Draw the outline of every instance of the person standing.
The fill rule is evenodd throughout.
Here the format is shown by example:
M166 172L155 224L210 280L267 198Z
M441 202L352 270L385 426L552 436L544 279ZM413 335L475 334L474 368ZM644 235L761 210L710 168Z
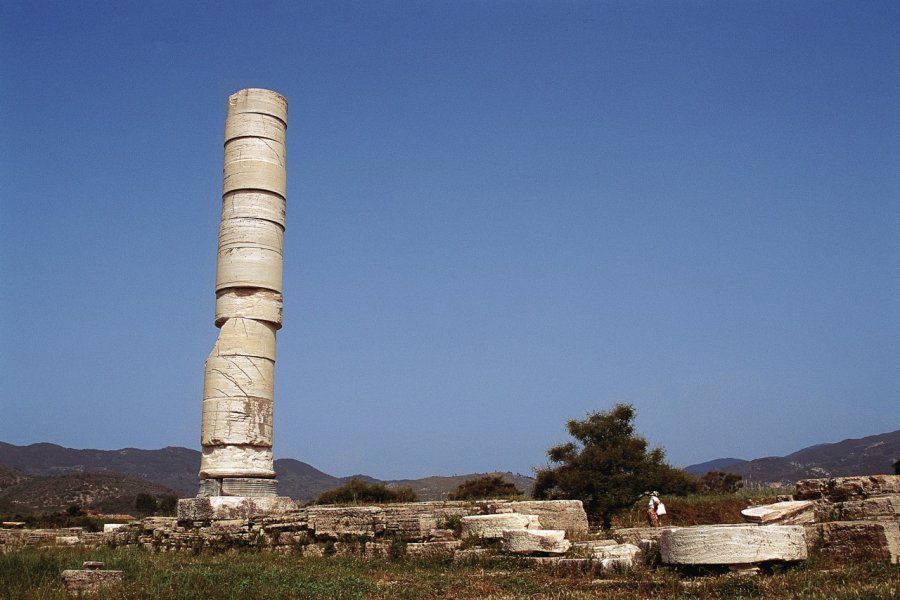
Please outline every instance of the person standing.
M659 516L667 513L664 505L659 498L659 492L653 491L650 495L647 511L649 523L653 527L659 527L660 523Z

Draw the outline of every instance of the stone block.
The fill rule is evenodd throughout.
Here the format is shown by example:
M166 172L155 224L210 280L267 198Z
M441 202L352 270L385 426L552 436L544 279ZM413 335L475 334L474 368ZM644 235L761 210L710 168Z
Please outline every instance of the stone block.
M67 598L77 598L89 595L99 594L106 590L122 583L123 577L123 572L119 570L108 570L87 569L83 570L64 570L61 575L66 591Z
M212 496L183 499L178 500L178 514L177 521L181 522L190 521L205 521L239 519L248 519L256 517L289 513L298 509L296 504L290 497L250 497L228 496Z
M581 500L550 500L548 501L513 501L509 503L508 510L512 512L537 515L542 527L549 529L561 529L566 531L568 536L584 535L588 533L588 521ZM498 512L507 509L503 506Z
M843 477L801 480L797 482L794 497L799 500L815 500L822 499L834 502L841 502L846 500L894 494L900 494L900 475L873 475L865 476Z
M769 525L765 526L737 526L729 527L713 525L664 530L660 538L660 548L662 561L667 564L686 565L722 565L747 564L774 561L796 561L807 559L807 549L804 528L800 526Z
M900 520L900 495L890 495L830 503L825 502L821 503L817 512L817 521L842 521L865 520Z
M518 513L503 513L505 514L475 515L461 517L461 534L462 538L475 537L490 539L498 539L503 537L504 530L524 529L540 529L539 519L534 515L526 515Z
M825 555L848 561L873 561L894 564L900 563L900 523L893 521L847 521L823 523L807 526L809 544Z
M370 542L365 542L364 553L365 558L390 558L391 556L392 542Z
M565 530L508 529L503 531L503 548L507 553L524 555L543 554L565 554L571 546L570 542L565 539Z
M308 509L308 524L318 539L336 539L346 536L372 537L385 530L385 522L383 511L380 507L364 506L356 506L352 507L317 507Z
M742 516L749 522L763 524L801 524L815 521L815 504L810 501L788 501L759 506L750 507L741 511Z
M649 541L658 544L661 537L664 531L680 529L677 527L641 527L639 528L627 528L617 529L613 531L613 537L620 543L629 543L640 547L642 541Z
M410 559L436 559L441 560L454 558L455 553L461 545L461 541L441 541L436 542L410 543L406 545L406 557Z

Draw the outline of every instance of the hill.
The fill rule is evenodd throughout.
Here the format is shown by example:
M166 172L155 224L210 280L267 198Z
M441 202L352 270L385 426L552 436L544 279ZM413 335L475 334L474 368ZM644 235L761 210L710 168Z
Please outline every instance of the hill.
M712 469L741 475L750 485L769 483L791 484L800 479L858 475L868 475L893 473L893 462L900 458L900 430L856 439L848 439L835 443L819 444L805 448L783 457L765 457L748 461L737 459L719 459L686 467L687 471L700 476Z
M125 513L134 512L136 495L143 493L158 497L178 494L174 490L148 481L113 472L80 472L43 476L28 476L21 478L15 483L4 487L0 493L0 512L15 514L62 511L73 505L106 513Z
M42 443L20 446L0 442L0 490L4 490L5 478L101 473L120 474L160 486L183 497L195 496L198 488L199 451L178 447L168 447L157 450L143 450L132 448L116 450L72 449L49 443ZM279 482L279 493L303 502L313 500L323 492L337 487L349 481L352 477L336 477L323 472L306 463L293 459L276 459L274 463ZM454 476L382 481L365 475L355 475L371 483L383 483L392 488L411 487L422 500L439 500L465 480L477 477L480 473ZM504 477L526 492L530 490L534 480L527 476L505 473Z

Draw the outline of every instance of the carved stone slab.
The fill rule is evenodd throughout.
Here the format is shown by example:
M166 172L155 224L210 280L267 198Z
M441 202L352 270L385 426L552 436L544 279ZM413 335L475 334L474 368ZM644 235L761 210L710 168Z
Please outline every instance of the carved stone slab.
M780 525L750 526L701 526L664 530L660 538L660 546L662 561L667 564L698 565L710 564L719 565L746 564L773 561L794 561L807 559L807 550L804 528L800 526L784 526Z
M748 522L764 524L799 524L813 522L815 518L815 504L810 501L786 501L760 506L751 507L741 511L742 515Z

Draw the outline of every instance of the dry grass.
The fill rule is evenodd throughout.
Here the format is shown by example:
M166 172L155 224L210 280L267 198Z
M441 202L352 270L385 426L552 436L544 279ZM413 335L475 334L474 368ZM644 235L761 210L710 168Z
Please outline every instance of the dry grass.
M83 560L102 560L111 568L125 571L125 585L101 597L149 600L167 598L217 600L313 598L419 599L596 598L631 600L654 598L716 599L720 598L889 599L900 598L900 567L885 565L838 565L812 561L800 567L760 576L714 575L690 576L668 569L636 570L600 578L586 575L562 577L511 559L469 564L326 558L300 558L260 553L212 555L159 554L140 550L121 550L31 549L0 556L0 598L30 600L63 599L65 595L58 573L67 568L79 568Z

